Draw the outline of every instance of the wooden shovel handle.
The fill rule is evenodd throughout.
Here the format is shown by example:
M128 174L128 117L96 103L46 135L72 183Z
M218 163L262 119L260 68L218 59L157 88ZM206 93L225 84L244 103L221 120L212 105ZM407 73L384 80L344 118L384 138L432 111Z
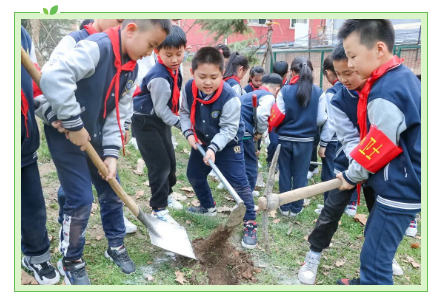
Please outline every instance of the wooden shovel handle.
M138 217L139 212L139 208L136 204L124 191L118 182L115 178L108 181L114 191L128 208L131 210L134 215ZM28 72L34 81L40 89L40 83L41 75L29 57L25 50L21 47L21 60L22 64ZM108 176L108 170L106 166L97 153L89 141L86 146L86 151L88 155L94 164L103 176L106 177Z

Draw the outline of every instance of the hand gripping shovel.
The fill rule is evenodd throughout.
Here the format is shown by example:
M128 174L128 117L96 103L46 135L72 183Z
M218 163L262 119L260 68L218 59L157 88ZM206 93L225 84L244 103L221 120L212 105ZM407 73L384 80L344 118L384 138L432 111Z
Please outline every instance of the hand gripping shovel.
M229 216L225 224L224 228L232 228L242 223L246 212L246 208L243 201L232 187L212 160L208 160L210 165L216 174L227 189L230 194L236 202L236 204ZM200 152L204 157L206 153L200 144L196 143L197 147Z
M149 232L151 243L154 245L169 251L191 258L196 259L185 228L162 221L150 215L143 212L137 205L124 191L116 179L114 178L108 181L114 191L137 218L139 220L145 225ZM22 64L39 87L41 76L36 68L23 48L21 50L21 60ZM101 174L106 177L108 176L108 172L107 168L91 144L88 142L86 146L86 151L88 155Z

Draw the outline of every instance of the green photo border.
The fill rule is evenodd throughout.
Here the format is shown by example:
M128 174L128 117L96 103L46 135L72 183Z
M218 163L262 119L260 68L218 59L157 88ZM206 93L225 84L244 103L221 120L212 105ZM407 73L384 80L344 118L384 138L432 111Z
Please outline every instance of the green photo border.
M353 12L324 13L306 12L254 12L203 12L150 12L61 12L54 15L46 15L41 12L14 12L14 89L15 97L14 120L14 256L14 292L70 292L74 291L103 292L145 292L149 291L164 292L203 292L207 291L226 292L244 292L248 291L269 292L352 292L358 291L369 292L428 292L428 95L428 12L405 13L389 12L373 12L369 13ZM252 285L234 286L150 285L100 285L69 287L37 286L21 285L21 238L20 233L21 199L20 186L21 180L20 163L21 157L20 153L21 147L18 142L20 138L20 100L21 75L20 62L20 31L21 19L79 19L96 18L178 18L184 19L207 18L217 19L234 18L291 18L295 17L311 19L320 19L331 18L336 19L359 18L417 19L421 19L421 64L422 86L422 139L422 170L421 253L421 285L366 286L350 287L342 287L331 285L320 285L313 287L286 285Z

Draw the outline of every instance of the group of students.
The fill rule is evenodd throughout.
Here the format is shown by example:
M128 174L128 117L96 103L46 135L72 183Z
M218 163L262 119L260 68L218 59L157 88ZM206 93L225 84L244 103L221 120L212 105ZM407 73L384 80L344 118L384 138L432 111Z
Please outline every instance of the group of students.
M83 285L90 284L82 257L88 220L93 199L91 183L96 187L104 231L110 245L104 255L128 274L136 271L124 245L125 227L122 203L106 181L117 176L117 161L120 150L128 141L129 126L135 132L140 153L147 166L152 195L150 202L153 216L167 223L179 224L169 215L168 207L184 208L170 196L176 181L176 163L171 130L173 125L181 131L191 147L186 175L201 205L187 209L189 213L216 216L216 205L206 178L210 172L209 159L215 163L246 205L241 246L254 249L258 243L256 216L253 196L258 172L256 143L268 130L271 141L268 158L270 162L277 145L282 145L279 160L280 193L306 186L311 154L318 127L322 127L319 155L328 161L323 164L324 181L336 176L342 180L341 189L328 192L313 233L309 236L311 248L297 276L304 284L314 284L322 250L328 246L354 191L362 184L370 215L365 231L366 238L361 254L361 284L392 284L392 266L394 254L410 222L420 208L420 81L391 53L394 42L394 30L389 20L347 20L339 33L341 41L332 54L325 74L334 86L325 93L313 83L312 64L308 59L296 56L289 68L286 62L275 63L273 73L267 73L259 66L251 67L249 84L242 90L241 80L250 68L247 58L224 45L200 48L193 57L191 67L192 79L184 84L180 66L185 55L187 40L184 31L169 20L97 20L62 40L50 60L42 69L41 88L45 96L35 87L33 92L31 79L22 66L22 236L23 266L32 271L40 284L56 284L61 272L67 284ZM45 225L46 214L35 154L39 140L34 112L44 118L46 139L64 192L60 208L60 251L63 257L58 263L58 272L50 263L49 242ZM137 61L155 50L157 61L136 87ZM89 140L108 168L109 175L104 179L84 151ZM280 207L280 214L295 218L303 209L303 199ZM22 27L22 46L31 54L32 42ZM254 119L253 95L257 95L258 105ZM355 284L360 281L339 280L337 284ZM205 149L205 157L197 149L198 143Z

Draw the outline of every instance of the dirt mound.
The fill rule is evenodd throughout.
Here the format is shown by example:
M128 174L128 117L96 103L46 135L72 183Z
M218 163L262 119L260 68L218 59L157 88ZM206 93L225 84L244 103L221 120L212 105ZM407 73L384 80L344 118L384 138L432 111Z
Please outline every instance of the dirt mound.
M239 285L241 281L246 279L256 283L257 279L252 272L260 273L259 269L255 268L247 253L235 250L228 240L232 232L232 229L229 230L222 227L216 230L208 239L201 238L195 239L192 243L196 257L198 258L198 262L194 262L193 266L196 270L207 272L210 285Z

